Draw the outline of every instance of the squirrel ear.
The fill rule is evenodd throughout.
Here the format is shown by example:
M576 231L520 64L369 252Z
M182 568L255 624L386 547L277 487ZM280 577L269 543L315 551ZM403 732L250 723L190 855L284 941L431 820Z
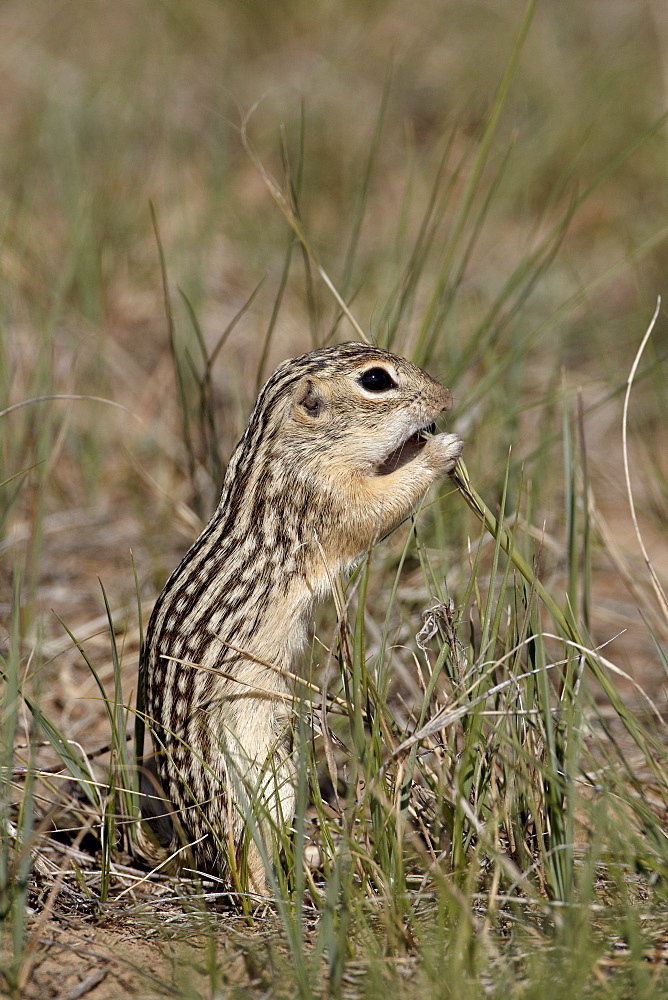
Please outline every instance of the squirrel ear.
M324 401L317 389L313 381L309 379L305 379L299 386L296 398L297 405L309 416L314 418L319 416L324 406Z

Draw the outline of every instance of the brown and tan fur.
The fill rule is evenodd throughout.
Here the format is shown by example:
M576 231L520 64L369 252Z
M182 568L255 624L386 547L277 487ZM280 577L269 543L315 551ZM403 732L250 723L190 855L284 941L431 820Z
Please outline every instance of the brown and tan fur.
M245 431L232 456L215 514L168 581L154 608L147 631L145 655L146 710L155 745L160 779L188 840L196 867L229 877L229 857L238 865L247 849L248 885L257 892L265 889L265 869L256 842L248 834L249 816L266 843L271 843L272 831L292 822L295 808L295 773L292 759L290 685L281 673L257 662L262 660L289 671L305 643L313 603L330 591L330 579L351 567L370 545L390 532L414 511L430 486L454 467L463 445L453 433L414 438L452 404L449 391L411 363L372 346L350 343L318 350L283 363L263 387ZM393 384L382 392L365 389L358 379L372 369L385 371Z

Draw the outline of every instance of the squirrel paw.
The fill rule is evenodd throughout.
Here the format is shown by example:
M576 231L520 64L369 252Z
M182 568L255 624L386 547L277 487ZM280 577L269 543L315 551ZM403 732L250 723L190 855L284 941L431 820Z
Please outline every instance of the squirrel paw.
M464 446L464 442L457 434L449 433L442 433L431 438L428 445L431 460L441 473L447 473L451 472L462 453Z

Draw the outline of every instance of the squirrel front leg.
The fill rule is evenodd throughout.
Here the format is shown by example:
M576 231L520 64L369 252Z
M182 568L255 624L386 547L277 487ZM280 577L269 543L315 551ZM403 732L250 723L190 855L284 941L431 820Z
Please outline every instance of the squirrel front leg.
M332 559L330 566L342 567L361 553L372 542L386 536L415 511L428 489L437 481L453 469L465 445L457 434L442 433L429 438L420 451L411 461L385 475L373 475L356 478L350 489L347 502L337 521L336 546L325 544L328 558Z
M371 509L379 527L378 533L381 537L391 531L414 511L427 491L435 482L453 469L463 450L464 442L457 434L443 433L430 438L413 460L385 476L370 477L365 483Z

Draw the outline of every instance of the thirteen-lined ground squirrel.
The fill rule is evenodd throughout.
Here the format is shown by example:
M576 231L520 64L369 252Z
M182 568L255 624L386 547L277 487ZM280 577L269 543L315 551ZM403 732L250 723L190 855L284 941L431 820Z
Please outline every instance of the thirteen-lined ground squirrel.
M238 870L245 855L250 889L265 889L265 873L259 850L248 833L247 817L252 815L266 842L295 815L295 787L290 718L290 685L283 675L257 661L290 670L307 637L309 617L315 600L329 592L331 578L352 565L374 541L388 534L413 512L430 486L454 467L464 445L455 434L435 434L434 420L452 404L449 391L414 365L380 349L358 342L317 350L282 364L262 389L248 425L231 458L218 506L212 519L171 576L155 606L148 626L145 651L146 709L155 744L160 778L187 838L193 842L192 855L197 867L227 875L231 850Z

